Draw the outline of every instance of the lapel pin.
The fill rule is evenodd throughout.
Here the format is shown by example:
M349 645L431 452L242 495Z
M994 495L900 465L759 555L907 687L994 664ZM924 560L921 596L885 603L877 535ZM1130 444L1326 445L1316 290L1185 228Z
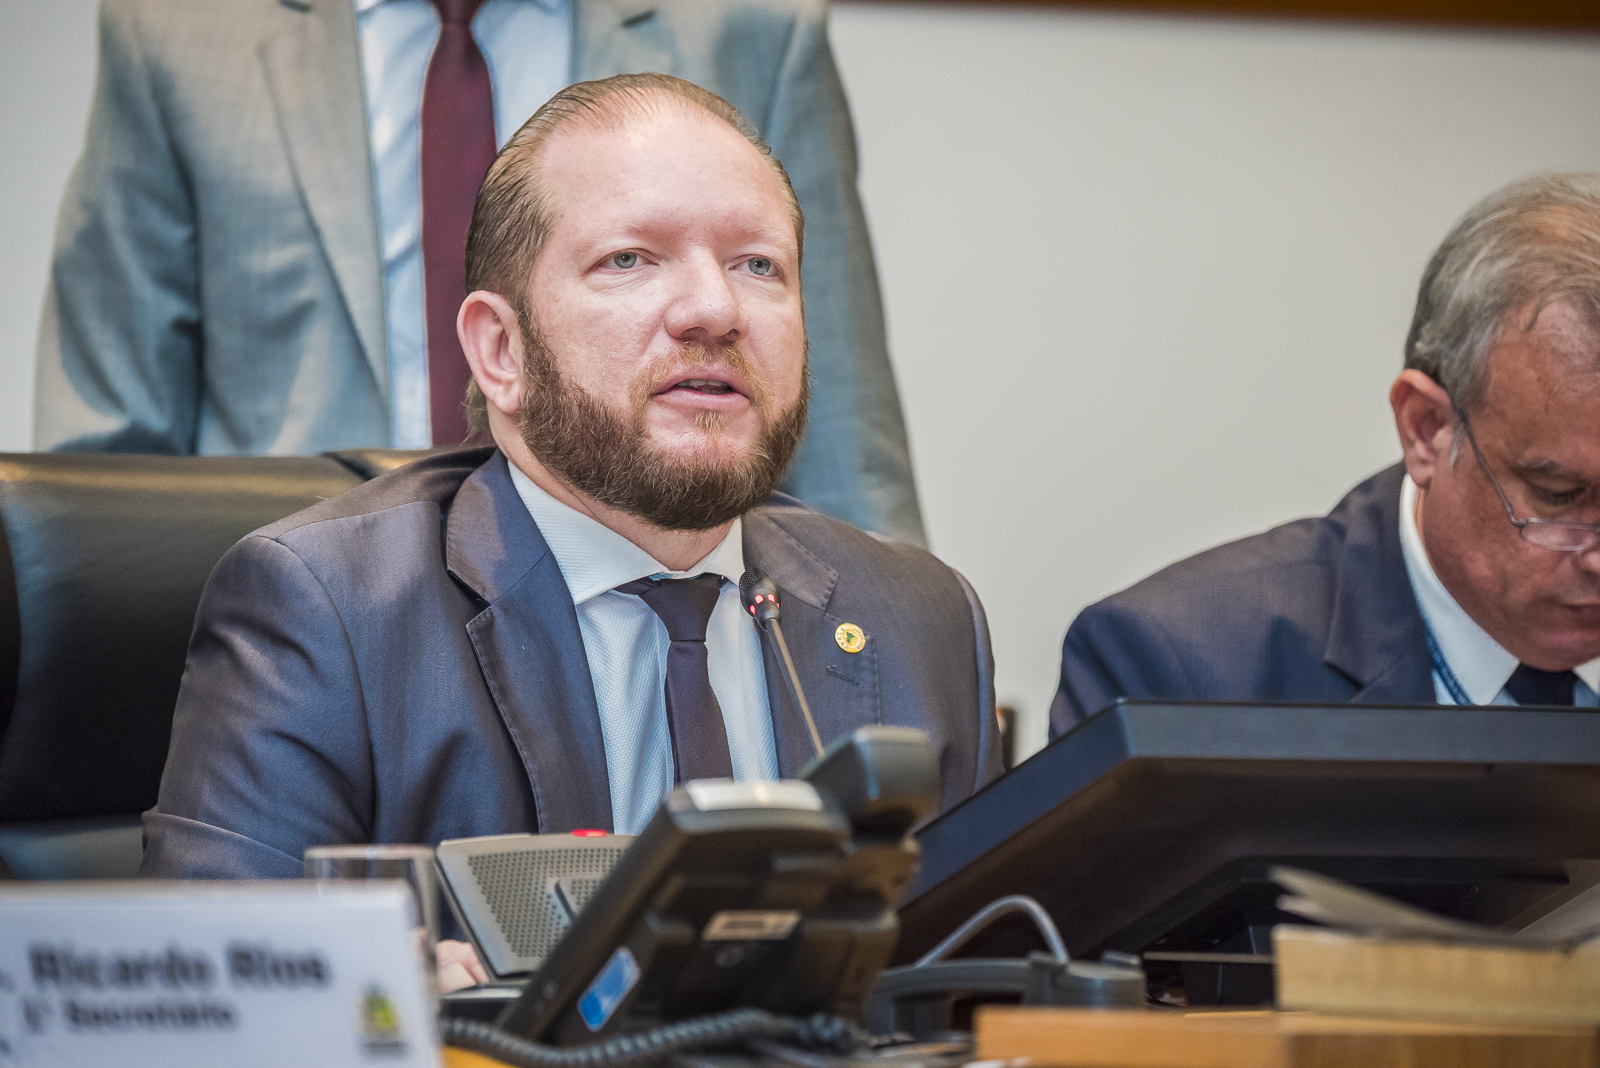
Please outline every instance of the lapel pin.
M837 627L834 636L837 644L844 652L853 654L861 652L864 648L866 643L866 635L860 627L852 623L843 623Z

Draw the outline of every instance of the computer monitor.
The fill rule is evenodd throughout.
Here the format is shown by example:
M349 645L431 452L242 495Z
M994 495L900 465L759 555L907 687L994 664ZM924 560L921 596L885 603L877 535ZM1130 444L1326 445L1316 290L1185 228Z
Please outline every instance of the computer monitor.
M1485 707L1287 706L1119 702L1091 718L917 833L924 862L903 908L896 963L911 962L983 905L1007 893L1029 894L1051 914L1075 957L1111 950L1147 954L1147 960L1257 958L1270 951L1270 926L1293 919L1274 908L1280 891L1265 875L1271 864L1290 864L1334 876L1450 916L1513 927L1524 925L1600 880L1600 711ZM998 956L1035 948L1030 931L1003 923L971 944L965 955Z

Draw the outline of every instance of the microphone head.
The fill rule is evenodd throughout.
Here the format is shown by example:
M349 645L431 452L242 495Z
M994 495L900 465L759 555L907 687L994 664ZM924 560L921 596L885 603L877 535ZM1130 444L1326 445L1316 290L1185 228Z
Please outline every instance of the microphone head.
M742 575L739 583L741 602L746 610L754 617L758 624L764 628L770 623L779 619L781 610L778 589L760 568L751 565Z

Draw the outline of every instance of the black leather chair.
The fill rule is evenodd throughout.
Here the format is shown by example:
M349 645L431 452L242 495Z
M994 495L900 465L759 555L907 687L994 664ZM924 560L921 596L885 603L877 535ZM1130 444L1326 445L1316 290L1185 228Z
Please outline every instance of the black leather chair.
M417 450L404 450L388 448L362 448L328 452L323 455L336 460L363 479L371 479L394 470L419 458L459 449L466 446L444 446L427 449Z
M418 455L384 450L361 450L343 457L173 457L130 455L0 454L0 860L18 878L102 878L134 875L140 855L139 813L153 805L168 747L170 723L199 595L219 556L241 536Z

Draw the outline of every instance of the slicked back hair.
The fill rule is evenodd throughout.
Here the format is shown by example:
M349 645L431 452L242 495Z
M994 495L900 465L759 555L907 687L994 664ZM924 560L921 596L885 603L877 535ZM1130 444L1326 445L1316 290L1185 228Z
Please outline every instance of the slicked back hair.
M1405 367L1425 372L1444 387L1464 414L1482 404L1487 356L1505 329L1531 330L1544 308L1561 303L1578 313L1596 339L1600 339L1600 174L1545 174L1517 181L1488 196L1465 214L1437 250L1424 273L1405 350Z

